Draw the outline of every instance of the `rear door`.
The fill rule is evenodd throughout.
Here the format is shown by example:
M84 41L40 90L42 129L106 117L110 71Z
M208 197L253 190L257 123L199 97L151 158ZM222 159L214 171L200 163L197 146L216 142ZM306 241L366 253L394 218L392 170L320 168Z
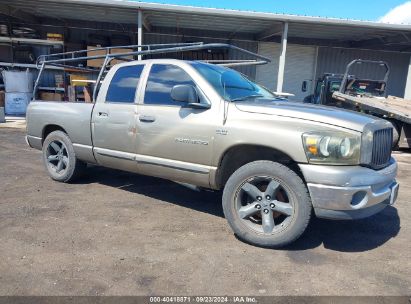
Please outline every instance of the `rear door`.
M102 86L101 92L95 105L92 116L92 128L94 151L95 156L99 164L109 167L113 167L130 171L136 171L137 166L135 160L137 131L136 127L137 113L137 109L136 98L141 76L145 65L132 63L133 65L123 65L110 71L106 78L111 80L109 84L105 84L107 87Z

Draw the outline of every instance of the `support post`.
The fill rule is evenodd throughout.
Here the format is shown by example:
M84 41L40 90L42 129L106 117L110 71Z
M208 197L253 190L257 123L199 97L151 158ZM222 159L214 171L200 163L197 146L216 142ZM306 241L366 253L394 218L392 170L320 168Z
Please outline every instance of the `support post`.
M408 68L408 75L407 75L405 91L404 96L405 99L411 100L411 54L410 56L410 60Z
M287 46L288 32L288 22L285 22L283 25L282 37L281 46L281 51L279 59L278 75L277 80L277 87L276 91L280 93L284 92L283 91L284 74L285 68L285 63Z
M138 32L137 43L138 45L142 45L143 43L143 15L142 10L138 10ZM138 59L139 61L142 60L142 55L138 55ZM138 47L138 51L142 51L142 48L140 47Z
M315 92L317 81L317 67L318 63L319 47L317 46L316 45L315 50L314 68L311 85L311 88L310 93L312 94L316 93Z

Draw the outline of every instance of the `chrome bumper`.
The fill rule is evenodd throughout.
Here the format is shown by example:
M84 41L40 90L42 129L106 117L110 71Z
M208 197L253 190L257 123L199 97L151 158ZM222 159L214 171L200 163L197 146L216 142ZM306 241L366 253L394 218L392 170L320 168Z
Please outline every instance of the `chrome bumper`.
M370 216L380 211L389 205L395 202L398 190L398 184L395 179L397 172L397 165L394 159L392 159L390 165L383 169L378 171L363 167L357 166L329 166L307 165L300 165L301 170L306 180L316 215L319 217L335 219L356 219Z

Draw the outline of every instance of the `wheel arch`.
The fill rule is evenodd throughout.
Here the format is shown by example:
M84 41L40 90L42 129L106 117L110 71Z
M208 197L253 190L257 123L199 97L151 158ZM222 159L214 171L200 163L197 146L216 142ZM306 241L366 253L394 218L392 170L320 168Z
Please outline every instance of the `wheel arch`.
M297 162L285 152L278 149L262 145L248 144L237 144L239 145L232 146L226 149L219 160L215 180L216 189L222 189L230 176L239 168L246 164L254 161L263 160L273 161L284 165L292 170L304 180L302 173L299 168Z
M67 134L66 130L62 127L60 125L54 124L49 124L45 126L42 131L42 144L43 144L47 136L51 133L55 131L61 131Z

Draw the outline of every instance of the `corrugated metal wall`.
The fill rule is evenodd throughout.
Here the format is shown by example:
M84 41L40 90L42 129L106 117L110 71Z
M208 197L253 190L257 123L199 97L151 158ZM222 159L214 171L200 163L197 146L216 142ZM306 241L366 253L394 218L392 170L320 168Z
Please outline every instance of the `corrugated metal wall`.
M388 94L400 97L404 97L405 88L408 70L408 66L410 61L410 54L407 54L395 52L386 52L367 50L348 49L338 48L320 47L318 53L317 78L326 73L344 73L347 64L351 61L355 59L382 60L388 62L391 68L391 72L388 84ZM376 65L362 64L353 68L351 74L359 76L357 77L372 79L382 79L385 69Z
M143 39L143 44L153 44L176 43L194 42L215 43L228 43L248 50L254 52L258 52L258 43L251 41L229 39L219 38L213 38L207 37L208 35L206 31L202 32L196 32L195 36L188 35L184 35L165 33L158 33L159 29L155 29L157 33L145 33ZM235 68L239 71L243 73L252 79L255 79L256 71L256 66L246 66L244 67ZM251 59L245 55L236 51L229 51L228 56L231 59Z
M313 81L315 66L315 60L316 48L311 46L305 46L292 44L288 44L285 65L284 77L283 92L291 93L296 95L288 98L293 101L302 101L305 97L311 93L311 89L314 81ZM257 69L256 81L268 88L274 91L276 90L278 73L279 59L281 48L280 43L262 42L259 45L259 54L268 57L272 60L269 64L258 66ZM304 93L302 90L302 85L303 81L307 81L307 89Z
M263 65L257 67L256 82L264 86L269 89L274 91L276 90L278 73L279 59L281 49L280 48L280 44L276 43L264 42L259 43L258 52L261 55L270 58L271 62L267 64Z

